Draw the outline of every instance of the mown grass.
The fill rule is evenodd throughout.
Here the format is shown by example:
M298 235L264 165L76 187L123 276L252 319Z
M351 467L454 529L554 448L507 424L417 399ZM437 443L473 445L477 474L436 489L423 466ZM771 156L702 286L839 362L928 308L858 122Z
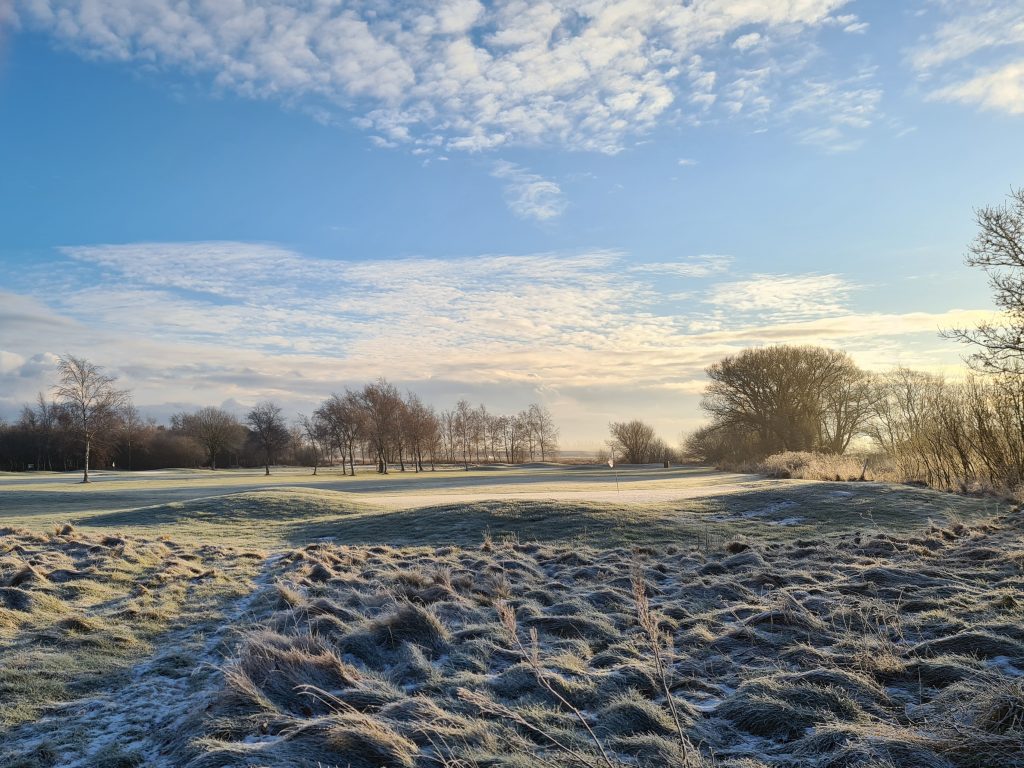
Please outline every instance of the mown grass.
M95 511L68 515L6 514L2 519L39 531L68 520L83 530L124 532L142 536L171 535L181 540L267 547L290 546L324 538L351 543L407 545L477 544L486 536L545 541L574 540L602 546L661 541L712 543L742 535L780 539L845 531L909 531L933 521L972 520L1009 507L997 499L948 494L908 486L868 483L832 483L784 480L762 484L753 489L652 503L499 499L394 510L366 503L358 494L310 488L279 487L109 512Z

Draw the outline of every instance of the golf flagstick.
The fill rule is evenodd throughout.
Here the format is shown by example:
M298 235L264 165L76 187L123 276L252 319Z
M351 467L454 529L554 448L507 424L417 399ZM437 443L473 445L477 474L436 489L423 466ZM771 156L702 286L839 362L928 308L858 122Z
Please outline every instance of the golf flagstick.
M619 483L618 478L617 469L615 469L614 452L607 462L610 468L614 469L616 485L617 493L620 493Z

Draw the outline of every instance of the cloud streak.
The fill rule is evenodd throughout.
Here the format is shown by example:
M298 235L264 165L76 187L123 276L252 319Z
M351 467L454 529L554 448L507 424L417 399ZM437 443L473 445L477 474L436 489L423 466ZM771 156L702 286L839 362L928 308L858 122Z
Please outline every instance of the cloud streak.
M143 402L167 408L169 403L251 402L270 395L302 409L334 389L382 375L432 392L442 405L480 387L518 407L532 397L553 398L591 424L576 426L580 437L603 431L601 410L582 406L585 393L602 392L605 403L634 397L638 414L664 420L646 409L666 407L668 392L692 397L706 365L752 344L796 342L838 345L873 367L909 361L929 366L955 363L958 349L936 338L938 328L974 323L984 313L974 310L907 313L861 312L852 306L858 287L840 275L735 275L730 258L712 254L669 263L633 264L627 254L611 251L352 262L312 258L269 243L201 242L68 247L61 261L46 266L50 278L28 277L24 286L4 296L2 304L16 321L0 323L0 389L8 394L0 406L9 412L49 383L56 354L81 353L121 374ZM68 267L76 268L77 288L58 282ZM689 407L671 418L673 424L698 417Z
M1024 113L1024 56L1020 53L1024 42L1024 7L1013 0L969 0L940 7L948 14L947 18L917 46L908 51L909 63L928 88L928 97L933 100L968 104L1016 115Z

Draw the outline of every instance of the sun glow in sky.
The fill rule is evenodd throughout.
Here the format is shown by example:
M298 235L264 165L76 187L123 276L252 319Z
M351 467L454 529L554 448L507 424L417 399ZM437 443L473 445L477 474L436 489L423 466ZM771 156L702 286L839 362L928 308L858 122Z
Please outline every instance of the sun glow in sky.
M383 375L443 408L463 397L501 411L544 402L557 417L566 449L597 447L610 420L644 417L671 441L698 423L704 366L747 345L817 342L847 350L864 366L954 370L962 350L937 336L938 328L969 324L992 312L984 277L962 266L975 207L996 202L1024 179L1024 8L1014 0L915 0L907 3L831 0L492 2L379 2L375 0L0 0L0 416L11 417L51 381L57 355L70 352L103 364L133 390L141 411L160 418L182 408L217 403L238 410L269 396L298 413L333 391Z

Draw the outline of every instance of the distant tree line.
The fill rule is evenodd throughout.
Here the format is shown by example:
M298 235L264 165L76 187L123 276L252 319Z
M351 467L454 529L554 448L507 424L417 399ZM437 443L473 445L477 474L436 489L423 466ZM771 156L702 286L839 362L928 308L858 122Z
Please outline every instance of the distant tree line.
M142 419L128 392L117 388L115 379L85 359L68 356L59 361L57 382L49 398L41 392L35 403L24 406L18 419L10 424L0 423L0 468L7 470L81 470L87 483L89 469L114 467L127 470L169 467L264 467L267 475L274 464L298 464L310 466L340 465L345 473L355 473L357 465L371 465L379 472L433 469L438 464L518 463L551 460L557 457L559 431L548 409L536 403L516 414L496 414L462 399L454 408L439 412L412 392L403 393L385 378L327 397L311 414L289 423L278 404L262 400L240 419L225 409L209 406L174 414L166 425Z

